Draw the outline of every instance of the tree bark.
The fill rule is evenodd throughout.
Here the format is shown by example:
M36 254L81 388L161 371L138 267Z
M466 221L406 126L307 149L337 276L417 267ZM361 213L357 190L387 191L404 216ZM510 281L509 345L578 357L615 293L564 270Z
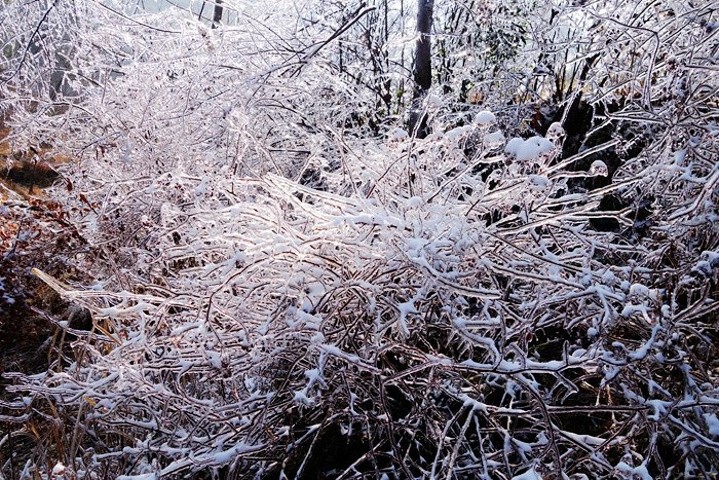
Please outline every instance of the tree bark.
M222 20L223 14L223 5L222 7L223 0L215 0L213 12L212 28L217 28Z
M431 77L432 73L431 60L431 33L433 18L433 10L434 0L419 0L418 4L417 25L417 29L419 36L417 40L415 54L414 77L415 87L413 96L412 109L410 116L410 130L416 133L416 137L423 138L427 135L426 114L421 106L423 98L431 86Z

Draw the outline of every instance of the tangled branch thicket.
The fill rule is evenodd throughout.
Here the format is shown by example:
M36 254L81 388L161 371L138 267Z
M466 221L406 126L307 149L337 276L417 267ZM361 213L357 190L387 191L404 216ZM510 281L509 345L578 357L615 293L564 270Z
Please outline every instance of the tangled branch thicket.
M318 53L299 68L265 29L208 30L180 15L156 17L121 16L96 2L76 2L73 9L55 1L45 21L76 25L100 17L95 26L72 34L42 25L43 42L72 45L73 68L64 79L81 93L57 101L58 89L38 84L50 54L8 56L3 96L13 99L17 140L49 139L80 159L64 168L75 188L56 191L90 246L73 260L99 280L93 285L71 286L37 272L58 293L93 312L93 330L81 331L57 322L75 341L44 375L8 374L18 399L2 406L31 426L53 419L56 434L33 433L42 440L26 453L21 467L11 455L1 469L48 477L58 461L80 478L396 478L712 478L719 473L717 326L719 304L718 162L716 30L711 9L676 6L672 16L650 16L641 1L623 18L606 18L601 11L582 10L607 38L579 82L560 105L566 112L586 103L595 113L580 149L569 150L570 125L557 123L532 138L506 140L502 132L522 129L514 107L459 114L428 100L434 134L420 141L398 128L381 140L345 127L358 117L341 102L372 103L350 84L326 75L332 62ZM579 42L562 51L582 64L593 44ZM0 445L32 434L29 427L6 434ZM39 2L5 9L41 9ZM641 28L628 21L646 15ZM465 121L453 130L440 124ZM23 43L12 37L5 47Z

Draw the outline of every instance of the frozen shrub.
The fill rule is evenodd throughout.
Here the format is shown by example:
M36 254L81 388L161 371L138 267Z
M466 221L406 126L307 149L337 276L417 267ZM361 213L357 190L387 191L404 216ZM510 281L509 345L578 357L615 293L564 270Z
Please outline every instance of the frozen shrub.
M94 285L71 286L37 272L52 288L93 312L93 330L77 332L58 320L57 327L76 336L72 354L41 375L10 374L18 401L4 405L21 419L56 417L66 433L44 437L40 449L27 456L27 468L47 477L55 467L86 476L258 478L554 478L643 478L710 477L719 473L715 328L718 274L716 129L704 88L655 105L646 96L614 114L622 121L643 102L650 107L636 119L649 138L637 154L606 163L600 155L631 148L620 133L567 154L562 144L569 132L550 126L550 134L516 138L505 129L507 115L482 109L459 126L443 120L463 118L440 103L431 113L436 131L423 140L412 139L399 124L382 138L368 137L364 129L346 131L344 100L372 105L360 92L322 76L322 56L297 70L280 48L256 31L212 30L170 15L162 22L153 16L112 21L137 34L130 43L109 26L87 31L89 67L112 63L88 46L98 44L122 58L111 75L99 68L77 109L40 119L26 130L37 135L68 121L61 143L81 158L63 170L74 179L74 190L57 191L89 246L76 259L98 279ZM673 27L676 48L706 60L710 43L684 12L679 18L694 25L688 32ZM599 25L621 40L655 37L647 31L607 20ZM660 81L643 85L652 99L672 77L668 62ZM633 77L651 79L652 66L637 61ZM268 47L261 62L246 45ZM598 96L605 83L599 80L587 91ZM16 113L21 120L38 112L29 108ZM617 228L600 228L599 220L612 220ZM605 67L615 58L605 51Z

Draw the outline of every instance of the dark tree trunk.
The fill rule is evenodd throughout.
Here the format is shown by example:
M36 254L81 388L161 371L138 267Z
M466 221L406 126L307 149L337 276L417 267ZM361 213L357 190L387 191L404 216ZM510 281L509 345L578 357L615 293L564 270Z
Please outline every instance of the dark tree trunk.
M417 23L418 37L416 45L414 72L415 87L413 96L412 109L410 117L410 128L412 132L416 132L417 137L422 138L427 135L426 115L421 106L422 100L428 90L431 86L431 77L432 73L431 60L431 40L430 35L432 27L433 15L433 8L434 0L419 0L418 6Z
M417 27L419 35L416 45L416 53L414 73L414 77L417 89L420 95L426 92L431 87L431 42L430 35L432 26L433 12L433 0L420 0L418 6Z
M214 10L213 11L213 15L212 28L217 28L222 20L223 14L223 5L222 7L223 0L215 0Z

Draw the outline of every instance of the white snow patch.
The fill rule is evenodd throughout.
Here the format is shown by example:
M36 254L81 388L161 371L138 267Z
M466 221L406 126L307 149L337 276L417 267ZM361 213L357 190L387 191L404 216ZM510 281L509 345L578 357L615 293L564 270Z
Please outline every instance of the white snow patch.
M428 94L425 101L427 106L432 106L439 107L443 106L444 102L443 97L434 93Z
M708 429L708 433L713 437L719 437L719 420L716 414L712 413L705 413L703 416L706 423Z
M63 475L65 474L66 468L61 462L57 462L57 464L53 467L52 474L56 476Z
M503 145L506 140L502 132L497 131L488 134L484 136L483 141L484 145L488 147L497 147Z
M199 185L195 188L195 195L198 196L202 196L206 194L208 189L208 185L209 177L205 176L204 176L201 181Z
M535 468L532 468L517 476L512 477L512 480L542 480L542 478L538 473Z
M653 480L653 477L649 473L645 465L641 465L638 467L633 467L624 462L619 462L615 467L615 471L622 473L633 479L638 477L641 480Z
M559 141L566 136L566 132L561 123L559 122L553 122L547 131L546 136L549 139L556 139L556 141Z
M604 177L608 176L608 168L605 162L601 160L595 160L591 165L588 173L593 176L602 176Z
M612 285L616 282L616 278L613 272L609 270L606 270L602 275L602 281L608 285Z
M533 159L544 153L550 152L555 147L553 143L542 137L536 136L525 140L518 138L512 138L507 144L504 149L505 153L515 156L518 161L525 161Z
M683 162L685 158L687 153L687 149L683 149L674 153L674 156L675 162L679 164Z
M449 140L457 140L471 133L473 129L472 126L464 126L460 127L456 127L446 132L444 136Z
M474 123L480 125L486 125L491 124L496 122L496 117L491 111L485 110L480 112L476 115L474 119Z
M532 187L541 189L547 187L549 183L549 179L547 177L539 175L529 175L529 180L530 184Z
M406 130L399 128L395 128L389 132L388 139L391 141L397 142L405 140L409 138L409 134Z
M327 385L319 369L310 369L305 371L305 375L308 379L308 389L315 385L319 385L321 389L326 389Z
M630 292L629 290L630 295L644 296L647 297L651 294L649 288L643 285L638 283L635 283L630 286Z
M313 399L307 396L306 392L302 390L295 391L292 403L299 405L311 406L315 403Z
M407 205L410 208L415 208L420 207L424 204L424 200L420 197L416 196L412 197L408 200Z

